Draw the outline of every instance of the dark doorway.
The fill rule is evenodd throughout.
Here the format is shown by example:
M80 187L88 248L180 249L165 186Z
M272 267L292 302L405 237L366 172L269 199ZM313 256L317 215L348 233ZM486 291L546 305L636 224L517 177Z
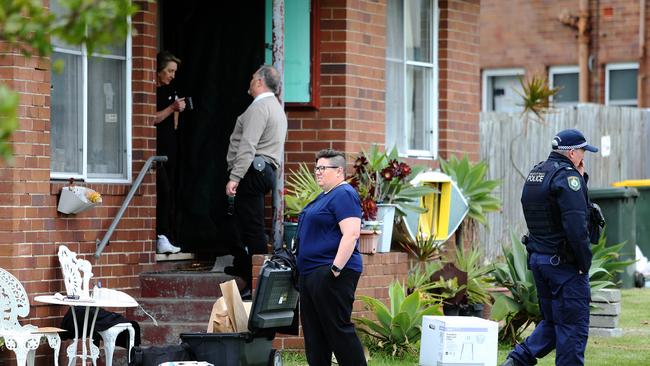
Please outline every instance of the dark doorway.
M230 136L237 118L253 100L247 93L251 74L264 62L264 0L227 1L159 0L160 24L160 48L171 52L181 59L182 63L174 81L180 96L192 96L194 110L184 112L178 130L179 146L176 223L177 239L184 252L194 252L206 259L210 256L228 254L227 248L237 240L231 217L227 215L227 204L224 190L227 179L226 154Z

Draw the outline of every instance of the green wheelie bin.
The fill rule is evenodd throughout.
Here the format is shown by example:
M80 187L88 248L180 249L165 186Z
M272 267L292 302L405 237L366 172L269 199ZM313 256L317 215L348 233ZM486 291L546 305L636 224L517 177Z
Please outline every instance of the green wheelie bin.
M621 260L635 260L635 247L637 242L636 231L637 216L636 213L636 201L639 195L638 190L634 188L622 187L607 187L605 188L593 188L589 190L589 194L590 200L600 206L606 222L605 230L606 238L606 245L609 246L624 242L626 243L619 253ZM616 281L620 281L621 288L634 288L634 279L635 265L631 264L623 272L618 274Z
M636 199L635 203L636 207L636 243L639 247L645 257L650 257L650 179L644 179L640 180L629 180L613 183L612 185L616 187L633 187L638 191L639 195Z

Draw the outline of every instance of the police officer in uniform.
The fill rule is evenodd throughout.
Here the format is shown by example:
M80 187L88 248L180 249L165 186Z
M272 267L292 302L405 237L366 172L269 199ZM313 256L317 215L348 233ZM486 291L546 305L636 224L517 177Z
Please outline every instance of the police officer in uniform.
M536 365L536 361L556 349L556 365L568 366L584 364L584 353L588 337L590 290L588 275L592 257L590 242L597 242L598 233L591 229L590 220L594 220L587 190L588 175L584 171L584 152L598 152L597 148L588 144L583 134L574 128L558 132L552 142L552 151L547 160L536 165L526 178L521 199L523 210L529 233L523 239L529 254L528 265L534 276L539 299L539 305L543 319L528 338L511 352L502 366Z

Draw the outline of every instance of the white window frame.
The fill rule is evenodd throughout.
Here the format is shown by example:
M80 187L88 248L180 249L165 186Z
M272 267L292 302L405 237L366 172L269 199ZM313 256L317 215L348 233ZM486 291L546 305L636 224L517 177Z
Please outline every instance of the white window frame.
M568 74L578 73L578 88L579 86L579 65L565 65L563 66L553 66L549 67L549 85L552 90L555 86L554 81L555 75ZM564 107L577 105L579 102L579 96L577 102L560 102L554 103L557 106L562 106ZM551 101L553 102L553 96L551 96Z
M82 148L83 152L82 161L82 174L54 172L50 169L50 178L56 180L73 178L77 180L82 180L89 183L132 183L132 48L131 17L127 17L128 31L126 39L126 50L125 57L106 55L101 54L102 58L125 60L126 64L125 79L125 127L126 169L124 178L96 177L88 177L88 102L88 58L96 54L89 55L85 44L81 45L81 51L66 49L58 47L53 48L54 52L81 56L82 70L83 74L82 81L82 93L81 98L83 99L82 112Z
M429 67L432 71L432 79L431 86L429 91L431 96L429 116L430 125L428 127L430 131L431 139L431 150L403 149L398 140L395 144L400 157L406 157L430 159L436 159L438 155L439 131L439 117L438 113L439 103L439 64L438 60L439 42L439 21L440 13L438 0L430 0L432 3L432 20L431 25L432 45L432 58L431 63L416 61L408 61L406 55L406 32L402 28L402 59L393 59L386 57L386 61L398 62L403 63L402 74L402 79L406 87L407 68L409 66ZM408 115L406 103L403 103L402 120L399 127L404 128ZM406 23L407 12L402 11L403 18L402 22L403 28ZM408 90L404 87L402 98L406 102ZM389 146L388 136L386 136L385 141L386 146L390 148Z
M487 98L489 89L488 87L491 86L491 77L508 76L525 76L525 68L499 68L497 69L487 69L483 70L482 75L482 112L491 112L493 111L488 109L488 102Z
M638 76L639 64L634 62L629 63L611 63L606 65L605 70L605 105L610 105L615 106L622 105L627 106L631 105L638 106L638 94L637 99L633 100L626 100L610 101L610 71L615 70L637 70L637 84L638 82ZM635 89L637 86L635 84Z

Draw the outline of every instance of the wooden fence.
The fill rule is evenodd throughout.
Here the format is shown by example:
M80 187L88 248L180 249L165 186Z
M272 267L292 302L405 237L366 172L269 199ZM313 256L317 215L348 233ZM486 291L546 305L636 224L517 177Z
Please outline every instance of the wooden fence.
M551 150L551 141L558 131L569 128L576 128L583 132L589 143L600 148L600 153L586 153L585 160L586 170L590 177L589 188L606 187L619 180L650 178L650 111L644 109L587 104L576 107L558 109L546 115L543 122L519 114L490 112L481 114L480 126L481 142L481 157L489 164L488 179L502 179L502 183L495 195L503 201L502 212L488 214L489 230L480 228L479 237L487 259L491 260L501 255L501 244L510 244L510 231L519 236L526 232L520 200L524 180L531 168L539 162L545 160ZM602 141L608 137L611 142L610 156L603 156Z

